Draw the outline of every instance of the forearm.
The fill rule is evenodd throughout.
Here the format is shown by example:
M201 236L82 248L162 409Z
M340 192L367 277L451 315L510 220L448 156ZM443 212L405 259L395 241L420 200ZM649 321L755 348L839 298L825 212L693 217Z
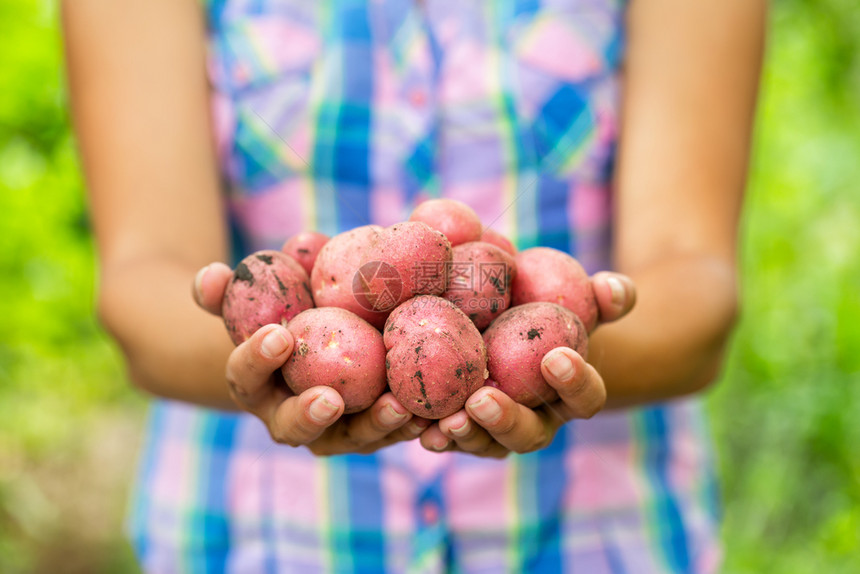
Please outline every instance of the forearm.
M225 364L233 346L220 319L205 312L195 304L191 295L191 287L196 269L189 265L164 259L133 261L106 270L102 273L99 312L103 323L123 348L130 377L137 386L154 395L225 409L236 409L235 403L229 398L225 375Z
M628 15L628 49L625 62L619 150L615 184L615 230L613 260L616 270L629 275L637 285L637 303L631 314L616 324L601 326L595 334L590 358L604 377L610 406L646 403L692 393L704 387L716 376L738 306L735 263L737 229L746 177L759 74L764 42L765 0L711 0L691 3L680 0L632 1Z
M207 263L226 258L227 242L209 112L209 95L205 72L205 30L200 6L195 1L151 0L70 0L63 3L63 24L73 119L86 178L101 270L99 309L103 322L124 349L133 380L141 387L157 395L222 407L229 407L224 370L230 343L220 322L195 306L190 290L195 271Z
M670 258L648 267L629 273L637 287L637 302L632 312L620 321L600 326L592 336L589 358L605 379L609 408L659 401L696 392L712 381L718 373L725 345L736 317L738 301L734 267L723 259L701 255L687 255Z

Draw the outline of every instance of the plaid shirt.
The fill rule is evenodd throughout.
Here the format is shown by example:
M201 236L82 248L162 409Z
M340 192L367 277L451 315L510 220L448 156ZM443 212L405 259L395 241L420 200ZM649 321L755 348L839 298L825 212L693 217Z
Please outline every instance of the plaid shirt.
M446 196L468 202L487 224L512 237L521 248L543 244L573 253L591 272L608 266L611 201L609 186L617 124L617 76L622 53L624 5L620 0L430 0L414 3L402 0L209 0L210 72L219 157L224 170L236 256L261 248L278 248L287 236L311 228L331 234L369 223L388 225L405 218L415 203L427 197ZM164 401L153 404L129 525L140 561L148 572L557 572L712 572L719 562L713 464L701 409L694 399L607 414L565 425L549 449L499 460L424 451L415 440L373 454L317 458L306 450L274 445L262 423L253 417Z

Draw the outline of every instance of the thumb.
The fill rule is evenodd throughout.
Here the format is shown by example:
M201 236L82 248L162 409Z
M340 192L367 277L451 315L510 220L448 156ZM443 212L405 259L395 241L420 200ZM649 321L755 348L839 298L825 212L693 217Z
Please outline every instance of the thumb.
M604 271L596 273L592 278L592 286L598 306L600 323L604 323L614 321L628 314L634 306L636 299L636 289L634 283L628 276L618 273Z
M192 294L195 301L200 307L214 315L220 316L222 302L226 288L233 274L232 270L225 263L215 262L199 270L196 274L192 288Z

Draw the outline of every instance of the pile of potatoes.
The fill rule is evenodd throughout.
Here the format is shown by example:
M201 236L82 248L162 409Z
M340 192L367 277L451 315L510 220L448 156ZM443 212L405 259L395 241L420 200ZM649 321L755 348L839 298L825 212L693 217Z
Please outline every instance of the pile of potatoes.
M539 367L543 356L554 347L566 346L586 355L589 332L597 325L598 313L590 278L576 259L555 249L537 247L518 252L507 238L483 226L473 209L455 200L439 199L422 202L406 221L385 228L373 225L359 227L331 238L313 231L291 237L279 251L270 250L253 253L238 263L221 304L225 324L232 339L238 345L265 324L283 323L295 338L295 350L282 369L285 381L296 394L318 384L333 387L343 396L347 414L365 410L389 387L398 400L415 415L435 420L457 412L473 392L485 385L497 387L522 404L533 408L558 396L544 381Z

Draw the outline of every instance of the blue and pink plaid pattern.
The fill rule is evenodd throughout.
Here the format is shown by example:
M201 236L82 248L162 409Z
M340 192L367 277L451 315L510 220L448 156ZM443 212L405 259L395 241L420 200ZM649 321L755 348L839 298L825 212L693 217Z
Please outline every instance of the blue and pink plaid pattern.
M611 199L609 185L617 123L618 70L622 54L624 3L618 0L426 0L418 3L401 0L209 0L210 72L218 150L225 178L237 256L258 248L278 248L287 236L310 228L333 234L368 222L387 225L405 218L417 200L440 195L470 203L483 220L525 247L546 244L575 254L591 272L609 266ZM700 405L692 399L649 408L607 413L567 425L547 450L497 461L453 453L428 453L413 441L374 454L316 458L306 450L275 445L258 419L164 401L153 405L130 521L131 535L142 564L148 572L585 572L713 572L719 561L713 463Z

